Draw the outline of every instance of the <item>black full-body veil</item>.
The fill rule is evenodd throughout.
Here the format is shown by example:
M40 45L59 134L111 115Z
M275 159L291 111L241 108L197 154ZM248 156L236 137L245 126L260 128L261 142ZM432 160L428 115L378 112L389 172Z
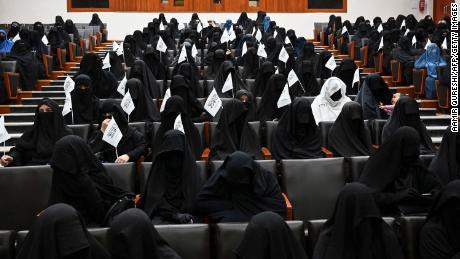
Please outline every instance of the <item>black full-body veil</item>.
M460 139L457 133L452 132L450 126L444 134L442 142L438 151L435 157L432 161L429 167L430 171L438 176L442 184L445 185L452 181L460 179L460 148Z

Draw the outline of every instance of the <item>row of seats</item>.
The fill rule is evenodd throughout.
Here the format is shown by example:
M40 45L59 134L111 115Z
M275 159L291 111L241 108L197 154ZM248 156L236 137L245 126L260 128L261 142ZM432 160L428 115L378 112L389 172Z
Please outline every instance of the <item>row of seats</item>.
M346 182L357 181L369 157L353 157L348 159L342 158L300 160L283 160L278 163L273 160L257 161L261 166L272 173L279 180L281 188L288 198L287 205L293 208L288 210L288 219L301 220L305 222L309 220L329 218L332 214L336 198ZM39 212L47 207L52 177L52 169L48 166L32 166L30 167L22 167L0 168L0 197L6 198L0 205L0 229L24 230L30 227L35 217ZM112 178L116 186L135 193L140 193L144 188L151 166L151 162L140 164L137 168L135 163L119 164L103 164L108 173ZM223 161L197 161L202 179L206 179L211 175L222 165ZM429 164L433 156L422 156L424 163ZM17 191L21 189L26 191Z

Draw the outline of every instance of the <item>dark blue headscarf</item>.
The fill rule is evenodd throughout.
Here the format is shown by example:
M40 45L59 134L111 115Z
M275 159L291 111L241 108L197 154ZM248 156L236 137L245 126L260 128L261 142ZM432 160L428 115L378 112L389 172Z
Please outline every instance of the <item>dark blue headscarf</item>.
M233 24L232 20L229 19L229 21L228 19L224 25L224 29L228 31L230 31L231 27L232 29Z
M14 44L11 40L7 39L7 34L5 30L0 29L0 34L3 34L5 39L6 40L1 41L0 44L0 53L7 53L11 52L11 50Z
M268 32L269 28L270 28L270 24L271 20L269 16L265 16L263 23L264 31L267 32Z

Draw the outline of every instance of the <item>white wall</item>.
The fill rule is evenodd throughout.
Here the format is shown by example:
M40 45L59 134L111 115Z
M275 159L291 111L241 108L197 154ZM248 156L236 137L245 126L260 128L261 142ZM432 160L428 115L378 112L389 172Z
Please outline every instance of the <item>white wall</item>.
M53 23L55 15L61 15L64 19L71 19L75 22L82 23L90 21L91 13L67 13L66 0L48 0L44 1L30 0L0 0L0 23L9 23L13 21L17 21L21 23L32 23L36 21L41 21L45 23ZM358 16L362 15L371 20L374 16L379 16L384 20L391 16L395 17L399 14L414 14L418 20L428 14L432 15L433 6L433 0L426 0L427 7L422 14L418 9L418 4L419 0L348 0L348 13L335 14L342 16L343 21L348 19L353 23ZM113 12L111 13L100 13L101 20L108 24L109 34L109 39L113 39L122 40L126 34L132 33L135 29L141 29L146 26L149 21L158 16L158 13L125 13ZM277 24L286 28L296 30L298 36L312 37L313 25L314 22L327 22L330 13L296 13L292 14L274 13L270 13L270 17L277 22ZM223 22L230 17L235 23L240 14L232 13L201 13L199 15L201 20L213 19L219 22ZM191 13L167 13L165 17L169 20L173 16L177 18L179 22L189 22ZM255 18L256 14L249 14L250 18Z

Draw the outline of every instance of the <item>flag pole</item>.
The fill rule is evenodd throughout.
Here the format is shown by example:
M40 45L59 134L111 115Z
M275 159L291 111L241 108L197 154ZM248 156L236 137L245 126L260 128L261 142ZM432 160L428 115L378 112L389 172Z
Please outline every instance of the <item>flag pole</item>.
M6 141L4 141L3 144L4 148L3 153L4 157L6 154Z
M72 124L74 124L74 116L73 109L71 109L71 112Z
M117 147L115 147L116 155L117 159L119 157Z

